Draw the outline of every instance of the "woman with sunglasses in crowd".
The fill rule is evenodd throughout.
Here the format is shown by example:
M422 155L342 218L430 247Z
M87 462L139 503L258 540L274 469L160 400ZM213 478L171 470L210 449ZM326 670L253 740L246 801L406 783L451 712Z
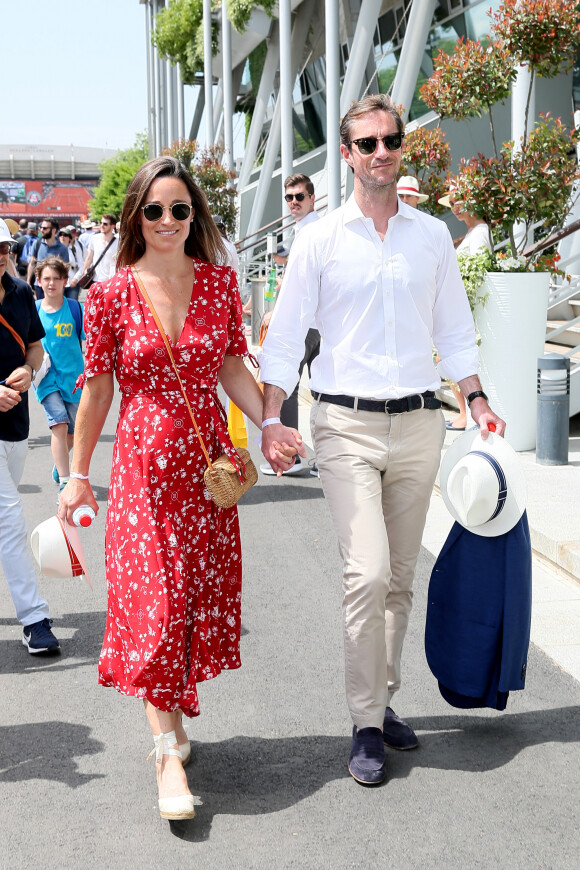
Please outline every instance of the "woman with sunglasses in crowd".
M190 745L180 717L200 715L196 684L239 666L241 555L237 510L218 508L203 485L206 462L179 384L181 379L206 447L213 460L225 451L237 460L217 392L218 380L228 395L258 427L262 421L262 394L244 361L247 351L235 271L223 265L223 245L203 194L182 165L173 157L159 157L142 166L130 183L122 210L117 272L109 282L92 285L85 307L86 357L71 480L61 495L59 514L71 521L74 509L85 503L98 510L90 483L89 464L113 398L113 373L119 382L122 398L114 450L106 529L107 625L99 666L99 683L142 699L154 738L161 817L172 819L193 818L193 800L183 768L190 758ZM276 445L271 454L272 465L281 474L292 462L296 448ZM168 339L178 376L151 309ZM289 444L294 445L296 433L284 429Z

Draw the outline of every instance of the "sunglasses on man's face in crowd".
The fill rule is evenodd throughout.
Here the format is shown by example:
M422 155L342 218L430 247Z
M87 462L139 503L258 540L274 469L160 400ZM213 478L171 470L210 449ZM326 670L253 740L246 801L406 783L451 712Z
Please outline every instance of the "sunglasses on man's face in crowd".
M4 255L10 253L11 247L12 247L10 243L0 243L0 254Z
M402 141L404 137L404 133L397 133L387 135L383 137L365 137L352 140L350 144L356 144L360 153L366 156L372 155L376 150L379 141L382 141L385 147L389 151L396 151L400 149L402 145Z
M166 209L169 209L174 219L178 221L184 221L190 218L193 208L191 204L180 202L167 207L156 203L150 203L142 207L143 214L146 219L151 222L159 221L163 216Z
M290 193L285 194L285 201L288 203L292 202L295 198L298 202L302 202L308 194L302 192L294 194Z

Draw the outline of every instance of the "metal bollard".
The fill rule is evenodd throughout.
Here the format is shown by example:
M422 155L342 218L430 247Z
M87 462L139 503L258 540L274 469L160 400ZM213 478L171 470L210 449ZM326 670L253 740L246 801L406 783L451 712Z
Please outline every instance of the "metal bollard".
M537 384L537 429L536 462L545 465L568 465L569 434L570 360L561 354L549 353L538 359Z

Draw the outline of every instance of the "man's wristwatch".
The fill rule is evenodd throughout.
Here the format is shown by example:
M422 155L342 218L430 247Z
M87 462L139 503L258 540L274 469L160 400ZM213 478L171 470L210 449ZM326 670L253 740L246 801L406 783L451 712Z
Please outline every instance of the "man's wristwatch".
M488 401L488 397L482 390L477 390L469 394L466 398L466 400L469 406L473 400L480 397Z
M24 366L26 366L30 368L31 372L31 382L33 382L37 372L34 368L30 363L24 363Z

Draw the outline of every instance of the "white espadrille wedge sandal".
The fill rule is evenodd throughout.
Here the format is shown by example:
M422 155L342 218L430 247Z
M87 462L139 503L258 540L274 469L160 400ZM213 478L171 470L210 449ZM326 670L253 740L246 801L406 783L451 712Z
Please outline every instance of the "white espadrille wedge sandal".
M184 794L177 796L157 799L161 817L170 820L194 819L195 815L193 794ZM175 731L154 735L154 748L148 756L148 760L155 755L157 762L161 762L163 755L174 755L183 760L182 745L178 748L173 748L177 743ZM189 748L189 744L183 745L184 749Z

